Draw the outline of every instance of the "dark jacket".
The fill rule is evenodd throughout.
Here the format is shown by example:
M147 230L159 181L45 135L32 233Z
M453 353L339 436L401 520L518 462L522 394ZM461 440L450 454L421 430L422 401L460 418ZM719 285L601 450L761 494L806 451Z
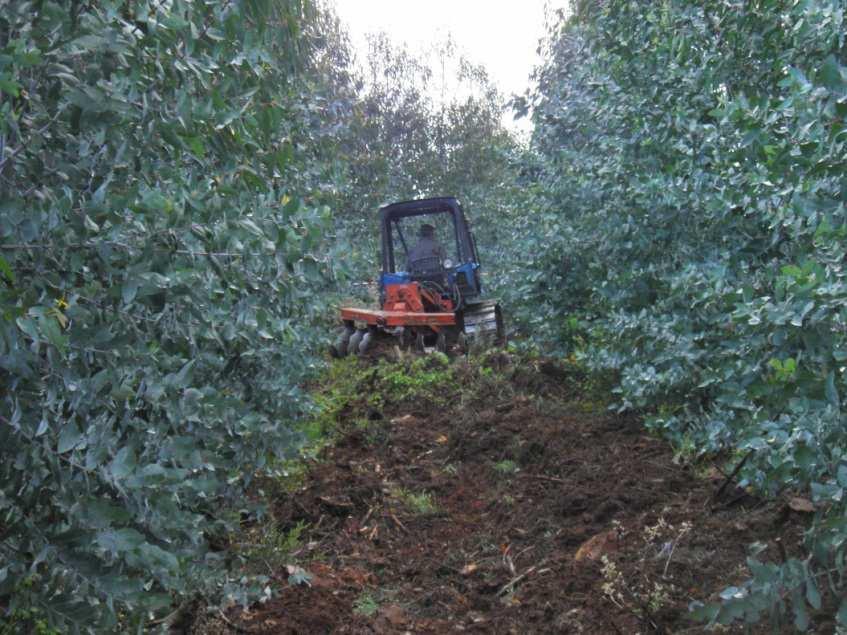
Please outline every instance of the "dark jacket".
M415 262L423 259L432 258L438 258L439 267L446 257L445 250L435 239L427 237L421 237L416 245L413 246L408 255L408 270L411 271Z

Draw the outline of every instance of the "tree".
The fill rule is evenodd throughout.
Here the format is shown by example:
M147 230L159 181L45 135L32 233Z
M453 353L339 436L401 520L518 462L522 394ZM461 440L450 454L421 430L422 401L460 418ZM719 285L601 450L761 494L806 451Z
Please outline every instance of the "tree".
M297 447L293 423L303 406L298 386L309 365L311 293L324 284L319 253L330 215L316 198L303 199L312 183L299 167L296 140L309 138L316 106L299 78L316 45L304 35L315 13L296 0L254 0L242 3L151 2L133 3L6 2L0 20L0 89L4 94L0 135L0 303L0 376L6 389L0 399L0 555L0 605L13 620L32 609L62 630L113 629L120 614L125 627L199 589L236 594L222 557L210 545L232 526L253 473Z
M534 136L550 239L538 262L545 274L533 291L546 321L566 323L569 316L590 322L593 345L585 353L596 369L618 375L619 408L661 413L648 418L648 425L698 453L753 452L742 473L743 482L769 495L790 488L805 488L825 509L809 539L810 561L768 565L750 560L753 578L722 605L700 609L700 616L725 624L741 617L752 622L768 612L779 620L790 597L796 627L806 629L810 610L822 608L818 584L832 569L843 575L845 456L847 440L843 432L843 281L842 246L845 225L842 177L847 155L841 133L845 88L842 3L578 2L572 18L554 26L534 101ZM841 605L838 618L847 622L847 604ZM833 594L844 594L839 582L832 579Z

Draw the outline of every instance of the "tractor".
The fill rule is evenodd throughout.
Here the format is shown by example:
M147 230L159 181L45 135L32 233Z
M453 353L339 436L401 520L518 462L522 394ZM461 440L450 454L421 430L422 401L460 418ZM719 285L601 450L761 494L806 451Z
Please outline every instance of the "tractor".
M344 307L340 310L343 330L333 349L333 355L364 354L379 335L394 336L403 349L413 348L420 352L440 351L445 353L455 348L466 352L470 343L479 341L503 343L505 338L502 314L497 301L481 299L480 263L474 238L460 204L455 197L442 197L396 203L380 208L382 271L378 282L380 309Z

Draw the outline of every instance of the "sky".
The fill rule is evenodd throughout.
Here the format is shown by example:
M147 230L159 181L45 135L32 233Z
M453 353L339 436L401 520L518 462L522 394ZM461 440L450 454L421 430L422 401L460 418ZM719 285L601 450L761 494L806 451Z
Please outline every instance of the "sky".
M530 76L539 59L537 54L538 42L545 32L545 10L564 8L568 0L403 0L334 0L339 16L349 29L352 42L360 58L364 58L366 51L366 34L385 30L394 42L406 42L412 51L424 50L434 41L442 40L450 32L460 51L471 61L485 66L490 76L505 95L523 94L530 85ZM512 123L510 116L505 122L519 129L529 124L526 120Z

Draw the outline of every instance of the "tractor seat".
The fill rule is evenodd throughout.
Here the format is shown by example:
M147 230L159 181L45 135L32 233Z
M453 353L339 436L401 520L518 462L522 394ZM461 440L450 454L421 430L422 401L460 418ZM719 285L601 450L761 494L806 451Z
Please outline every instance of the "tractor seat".
M434 282L442 286L446 286L446 273L440 258L436 257L428 257L422 258L409 262L410 273L413 280L420 282Z

